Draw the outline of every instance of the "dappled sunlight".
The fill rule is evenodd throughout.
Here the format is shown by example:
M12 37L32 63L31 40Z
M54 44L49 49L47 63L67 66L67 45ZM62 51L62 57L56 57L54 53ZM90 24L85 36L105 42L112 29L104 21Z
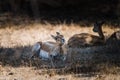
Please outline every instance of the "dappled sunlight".
M51 39L51 34L54 34L55 32L59 32L63 34L66 40L66 44L67 42L67 40L72 36L75 34L84 33L88 33L97 35L99 34L94 33L92 30L92 24L91 27L81 27L80 25L70 24L72 25L62 24L55 25L49 24L45 24L43 25L39 23L33 23L35 24L31 24L24 26L21 25L19 28L19 26L15 26L15 25L4 28L1 28L0 31L0 42L1 42L0 46L3 47L7 47L5 48L9 47L22 46L33 45L35 42L40 41L53 41L52 37ZM103 31L106 37L110 35L115 31L119 30L119 28L113 28L109 27L106 25L104 26L103 27Z

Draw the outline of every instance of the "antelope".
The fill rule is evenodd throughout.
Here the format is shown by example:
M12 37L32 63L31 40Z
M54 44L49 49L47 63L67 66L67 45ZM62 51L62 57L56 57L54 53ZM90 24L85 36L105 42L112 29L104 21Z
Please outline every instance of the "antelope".
M57 42L46 41L48 42L41 42L41 41L34 44L32 49L33 55L31 57L37 54L41 59L42 57L42 60L46 60L53 59L56 57L61 56L63 57L61 57L64 62L65 58L64 53L66 52L64 48L66 47L64 47L65 41L64 36L62 35L58 32L55 33L58 35L54 36L56 35L51 35L51 37Z
M102 31L102 26L104 22L100 21L102 22L96 22L94 25L93 31L96 32L98 32L99 36L94 35L87 33L82 33L73 35L68 41L68 47L74 48L83 47L92 46L102 44L104 44L105 40L105 38Z

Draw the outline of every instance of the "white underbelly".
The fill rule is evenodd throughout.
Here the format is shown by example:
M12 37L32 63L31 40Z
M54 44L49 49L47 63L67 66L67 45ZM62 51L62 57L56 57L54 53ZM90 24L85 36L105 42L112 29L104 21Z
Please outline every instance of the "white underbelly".
M49 52L42 50L40 50L40 52L39 57L42 58L49 59L50 55L49 57Z

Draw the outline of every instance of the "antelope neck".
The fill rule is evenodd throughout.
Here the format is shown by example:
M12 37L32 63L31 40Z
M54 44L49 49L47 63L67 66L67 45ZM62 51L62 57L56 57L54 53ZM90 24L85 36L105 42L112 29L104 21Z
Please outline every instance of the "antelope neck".
M101 39L104 39L105 38L101 27L99 31L98 32L98 33Z

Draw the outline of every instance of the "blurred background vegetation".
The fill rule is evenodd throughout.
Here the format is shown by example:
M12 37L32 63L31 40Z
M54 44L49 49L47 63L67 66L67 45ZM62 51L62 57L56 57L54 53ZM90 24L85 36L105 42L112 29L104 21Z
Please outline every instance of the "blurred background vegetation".
M0 1L0 24L8 23L9 21L13 20L13 22L16 22L17 20L15 19L14 21L14 18L20 19L24 17L25 18L20 21L24 21L25 23L24 19L31 20L36 20L47 21L51 23L61 23L65 22L69 24L70 23L72 22L77 23L81 23L81 21L88 25L90 25L88 24L94 22L97 20L104 20L109 24L116 25L114 26L119 26L120 24L120 0L2 0L4 1ZM19 22L15 24L20 24L18 19L18 21Z

